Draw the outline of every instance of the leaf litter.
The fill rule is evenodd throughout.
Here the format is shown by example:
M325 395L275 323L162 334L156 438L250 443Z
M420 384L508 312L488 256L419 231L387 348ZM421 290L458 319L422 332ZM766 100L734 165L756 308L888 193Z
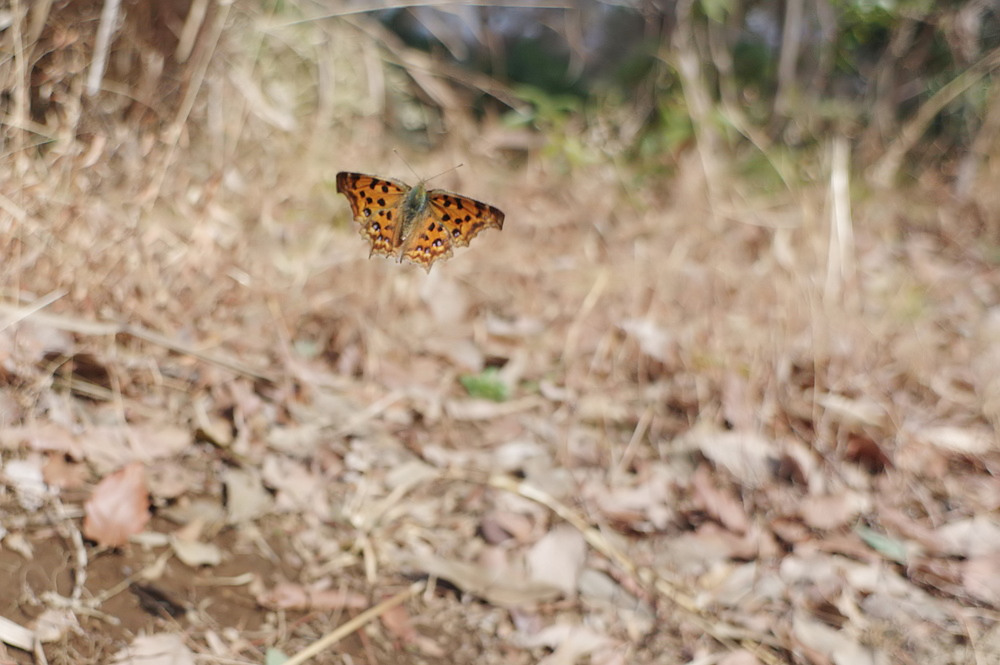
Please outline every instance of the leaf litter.
M426 274L388 261L371 260L327 186L337 169L392 170L391 140L347 106L309 131L280 129L321 110L300 99L271 89L302 56L285 40L264 40L274 57L258 59L235 39L219 46L262 80L226 77L219 58L172 154L155 123L139 129L106 114L100 141L13 161L0 187L24 214L0 218L2 301L0 311L0 570L0 632L13 662L31 662L36 647L60 662L259 662L285 654L318 661L499 663L866 662L989 662L999 655L997 575L997 327L1000 290L990 263L913 227L897 234L877 204L857 203L854 251L866 278L840 301L823 292L827 232L804 219L768 246L751 210L709 223L670 202L692 197L645 180L625 199L619 169L595 163L562 175L536 152L517 170L475 142L448 139L417 166L428 174L465 160L444 186L506 204L507 227ZM328 44L334 64L367 51L354 28L316 23L284 30L318 31L300 44ZM141 599L135 588L152 588L184 610L174 616ZM906 194L900 221L939 200ZM490 130L449 112L454 136ZM207 148L239 137L222 169ZM224 98L244 106L238 127L219 112ZM803 206L821 211L824 197L804 195Z

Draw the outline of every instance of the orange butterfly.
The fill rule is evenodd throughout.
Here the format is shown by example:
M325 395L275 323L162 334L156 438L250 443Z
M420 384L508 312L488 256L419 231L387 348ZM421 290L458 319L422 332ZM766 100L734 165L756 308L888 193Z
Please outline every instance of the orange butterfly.
M347 197L356 221L361 224L361 233L371 244L371 255L399 256L399 263L405 258L429 270L435 260L450 257L453 246L466 246L482 229L491 227L502 229L505 215L501 210L479 201L440 189L426 190L423 181L412 187L398 181L359 173L341 172L336 175L337 191Z

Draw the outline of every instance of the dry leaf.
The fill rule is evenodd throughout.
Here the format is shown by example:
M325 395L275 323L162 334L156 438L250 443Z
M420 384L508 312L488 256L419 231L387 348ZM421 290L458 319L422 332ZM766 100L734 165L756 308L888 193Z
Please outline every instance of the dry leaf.
M408 610L404 606L400 605L390 609L381 615L380 620L387 630L398 639L403 646L410 649L415 649L421 654L435 658L443 658L447 653L437 642L426 636L420 635L413 626Z
M89 472L85 465L70 461L64 454L50 454L46 458L42 471L45 482L50 486L65 489L78 489L83 486Z
M380 618L382 623L388 631L405 645L413 643L417 636L417 632L413 626L409 613L405 607L401 605L397 605L382 614Z
M869 509L871 505L870 498L857 492L844 491L832 495L804 497L800 505L800 514L806 524L815 529L826 530L834 529L845 525L852 521L857 515Z
M962 564L962 584L970 595L994 607L1000 604L1000 553L994 553L969 559Z
M136 449L142 451L143 459L149 460L174 457L184 452L190 445L192 441L192 435L190 431L184 428L167 424L159 423L128 427L125 432L129 441Z
M85 505L84 535L102 546L117 547L125 544L130 536L141 532L150 520L148 491L146 486L144 465L134 462L102 480L97 486Z
M528 542L530 536L533 532L533 523L528 517L522 514L504 510L498 510L485 514L480 524L480 529L486 542L492 544L497 544L512 537L520 543Z
M675 364L679 356L679 346L674 338L666 328L658 325L647 319L632 319L621 322L620 326L625 332L636 339L642 352L654 359L669 365Z
M816 620L809 618L798 612L793 619L792 634L800 642L809 648L831 659L834 665L876 665L875 657L869 649L863 646L845 630L838 630Z
M170 544L173 551L183 563L191 567L197 567L205 565L210 566L218 565L222 560L221 550L216 545L195 540L188 540L178 537L170 537Z
M258 518L272 510L274 506L273 498L263 485L259 474L253 471L235 468L226 468L222 474L226 492L226 503L227 521L231 524L238 524Z
M537 542L529 551L526 556L531 579L561 589L565 595L570 596L575 594L578 578L586 557L586 543L581 533L573 527L562 525L556 527Z
M749 519L746 514L743 504L729 493L721 490L714 483L714 479L707 466L703 464L696 471L692 479L692 487L708 514L716 518L729 530L741 534L746 533L749 527Z
M132 643L117 653L113 665L195 665L194 655L184 642L184 635L177 633L140 636L134 639Z
M953 556L974 557L994 554L1000 551L1000 523L992 517L987 515L980 515L969 519L957 521L941 527L935 530L936 539L941 551Z
M538 661L538 665L574 665L582 657L604 648L610 647L614 643L608 636L598 632L592 628L580 625L558 624L544 629L533 635L522 637L520 641L523 645L531 648L544 647L554 649L553 653Z
M683 438L685 442L699 450L710 460L730 472L746 488L756 488L764 486L771 478L771 460L780 459L780 452L774 442L758 434L750 432L728 431L715 430L705 425L692 430Z

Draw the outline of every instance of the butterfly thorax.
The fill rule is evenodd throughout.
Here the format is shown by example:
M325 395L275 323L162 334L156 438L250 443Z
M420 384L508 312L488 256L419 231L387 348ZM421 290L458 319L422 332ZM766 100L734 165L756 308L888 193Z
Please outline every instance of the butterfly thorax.
M399 237L404 238L408 235L416 220L420 219L428 208L429 197L423 182L419 182L410 189L406 194L401 205L401 228Z

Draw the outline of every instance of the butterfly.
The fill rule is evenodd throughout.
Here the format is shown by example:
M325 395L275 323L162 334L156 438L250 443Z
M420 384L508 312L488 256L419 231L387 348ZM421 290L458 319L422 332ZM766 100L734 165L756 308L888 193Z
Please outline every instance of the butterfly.
M404 258L429 270L434 261L451 256L453 247L467 246L474 237L485 228L502 229L505 214L497 208L467 197L440 189L426 190L423 180L413 187L397 180L350 172L339 172L336 177L336 191L345 195L350 203L355 219L361 226L360 232L371 244L370 255L397 256L400 263Z

